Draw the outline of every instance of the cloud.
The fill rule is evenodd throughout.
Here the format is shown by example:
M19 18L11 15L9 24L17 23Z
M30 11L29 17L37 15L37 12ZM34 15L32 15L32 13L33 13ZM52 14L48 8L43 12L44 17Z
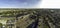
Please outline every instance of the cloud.
M60 0L42 0L42 4L41 4L40 8L60 8Z

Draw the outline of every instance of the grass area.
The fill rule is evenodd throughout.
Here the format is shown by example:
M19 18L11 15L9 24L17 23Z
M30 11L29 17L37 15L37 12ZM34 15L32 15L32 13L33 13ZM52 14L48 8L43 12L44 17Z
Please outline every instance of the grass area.
M16 25L20 28L25 28L33 22L34 22L34 20L30 20L29 15L25 15L25 17L24 15L22 19L20 18L18 19L21 19L17 21Z
M4 18L0 18L0 23L5 24L6 24L7 20L11 20L16 18L12 17L10 18L6 17L2 17Z

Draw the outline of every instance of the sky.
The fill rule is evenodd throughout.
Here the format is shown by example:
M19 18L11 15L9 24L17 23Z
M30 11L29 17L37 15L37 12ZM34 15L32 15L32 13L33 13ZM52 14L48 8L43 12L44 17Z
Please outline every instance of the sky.
M0 0L0 8L60 8L60 0Z
M60 6L60 0L42 0L41 5L40 3L40 8L52 8L53 9L58 8L59 10Z
M39 8L40 6L40 4L41 0L0 0L0 8Z

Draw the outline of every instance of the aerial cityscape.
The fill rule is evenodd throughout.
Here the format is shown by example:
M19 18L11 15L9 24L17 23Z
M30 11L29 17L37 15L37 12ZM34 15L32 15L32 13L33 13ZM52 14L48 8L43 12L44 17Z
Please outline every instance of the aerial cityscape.
M0 28L60 28L60 10L58 9L15 9L11 8L9 9L0 9Z

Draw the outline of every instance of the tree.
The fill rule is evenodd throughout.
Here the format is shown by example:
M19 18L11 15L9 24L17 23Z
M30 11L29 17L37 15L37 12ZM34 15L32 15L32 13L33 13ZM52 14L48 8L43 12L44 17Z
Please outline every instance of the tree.
M1 22L0 24L0 28L3 28L1 27L3 26Z

